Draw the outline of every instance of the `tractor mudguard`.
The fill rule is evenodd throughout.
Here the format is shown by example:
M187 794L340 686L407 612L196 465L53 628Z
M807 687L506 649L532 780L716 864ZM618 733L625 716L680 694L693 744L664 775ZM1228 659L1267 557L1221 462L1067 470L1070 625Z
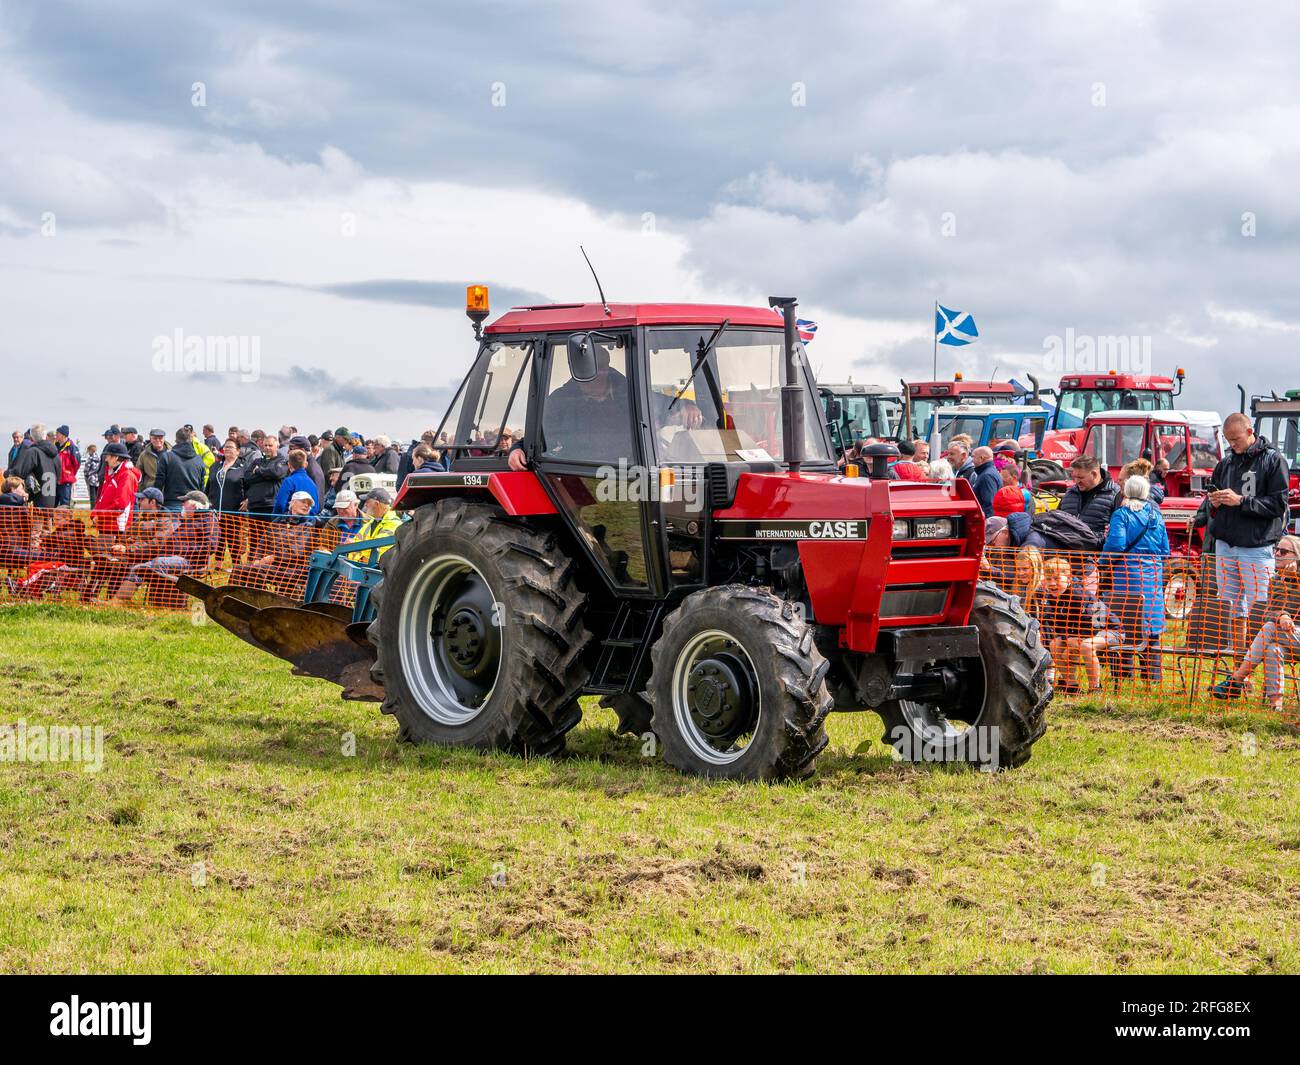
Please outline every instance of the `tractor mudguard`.
M470 495L491 496L511 516L553 515L558 513L534 471L453 472L412 473L408 475L396 498L395 508L408 510L449 497Z

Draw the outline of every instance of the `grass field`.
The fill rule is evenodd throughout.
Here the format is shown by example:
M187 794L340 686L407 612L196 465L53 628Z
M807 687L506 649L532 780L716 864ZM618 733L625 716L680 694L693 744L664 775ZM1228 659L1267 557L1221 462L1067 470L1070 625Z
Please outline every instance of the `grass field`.
M810 782L778 786L719 786L681 777L613 731L613 714L593 708L572 736L566 758L536 761L394 744L395 724L372 704L343 703L329 684L302 679L212 625L193 627L184 618L29 606L0 609L1 723L104 725L103 771L88 774L80 765L0 762L0 971L1003 971L1300 971L1300 737L1260 719L1191 718L1098 704L1051 707L1049 731L1024 769L998 774L894 764L880 743L874 714L833 716L831 746Z

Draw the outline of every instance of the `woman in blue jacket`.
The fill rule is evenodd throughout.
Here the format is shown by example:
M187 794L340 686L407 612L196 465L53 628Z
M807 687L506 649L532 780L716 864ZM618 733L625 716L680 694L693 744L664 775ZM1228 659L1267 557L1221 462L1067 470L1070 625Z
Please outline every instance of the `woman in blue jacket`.
M1111 572L1111 591L1114 596L1139 597L1142 601L1143 634L1148 644L1148 652L1141 656L1143 676L1149 683L1156 684L1161 680L1160 641L1165 628L1165 612L1163 594L1163 562L1170 553L1168 534L1159 507L1150 500L1151 486L1145 477L1133 474L1123 482L1123 500L1112 515L1103 547Z

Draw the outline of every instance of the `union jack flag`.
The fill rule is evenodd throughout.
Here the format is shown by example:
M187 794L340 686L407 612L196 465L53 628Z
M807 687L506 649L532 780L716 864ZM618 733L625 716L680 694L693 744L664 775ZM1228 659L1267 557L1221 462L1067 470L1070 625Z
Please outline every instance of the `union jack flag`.
M818 329L818 325L815 321L806 319L796 319L796 325L798 334L801 341L807 343L813 340ZM774 309L779 317L783 317L779 309Z

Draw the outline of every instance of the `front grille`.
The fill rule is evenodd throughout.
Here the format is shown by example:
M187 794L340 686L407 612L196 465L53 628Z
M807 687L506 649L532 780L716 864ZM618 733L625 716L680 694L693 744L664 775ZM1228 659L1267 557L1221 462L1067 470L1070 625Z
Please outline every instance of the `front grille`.
M908 585L887 587L882 595L880 611L880 617L916 617L937 615L942 614L947 603L949 585Z
M925 544L909 544L894 540L890 556L895 559L927 559L960 557L964 549L961 543L939 545Z

